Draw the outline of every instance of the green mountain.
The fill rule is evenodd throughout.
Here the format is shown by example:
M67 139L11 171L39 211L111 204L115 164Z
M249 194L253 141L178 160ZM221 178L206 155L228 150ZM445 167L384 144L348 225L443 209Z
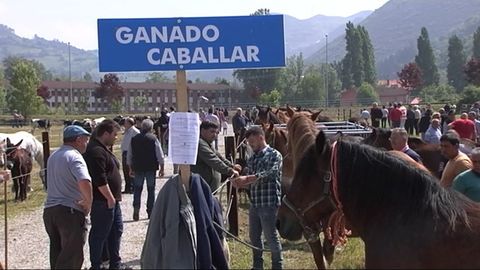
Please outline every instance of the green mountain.
M377 66L377 74L380 79L393 79L397 77L396 73L401 69L403 65L413 60L417 52L416 44L422 26L427 27L436 56L437 64L441 69L446 67L447 57L448 38L453 34L457 34L461 38L468 42L465 47L471 50L471 37L476 28L480 25L480 0L391 0L375 11L359 24L366 27L370 35L375 51ZM345 53L345 43L344 34L329 43L328 49L329 61L341 60ZM306 60L310 63L315 63L325 55L325 46Z

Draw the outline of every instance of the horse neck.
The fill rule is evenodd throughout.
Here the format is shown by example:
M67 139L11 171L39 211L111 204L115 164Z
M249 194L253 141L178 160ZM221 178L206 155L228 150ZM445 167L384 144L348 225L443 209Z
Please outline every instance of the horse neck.
M291 150L292 156L294 163L295 169L297 164L311 145L315 143L316 134L316 130L314 126L307 123L309 122L303 123L297 123L289 131L288 143Z

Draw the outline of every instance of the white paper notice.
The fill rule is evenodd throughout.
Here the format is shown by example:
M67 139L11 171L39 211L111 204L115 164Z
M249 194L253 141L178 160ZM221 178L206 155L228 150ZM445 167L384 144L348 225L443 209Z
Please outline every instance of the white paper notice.
M174 164L186 164L195 165L198 151L199 136L200 130L200 122L198 113L176 112L170 115L169 126L169 149L168 153Z

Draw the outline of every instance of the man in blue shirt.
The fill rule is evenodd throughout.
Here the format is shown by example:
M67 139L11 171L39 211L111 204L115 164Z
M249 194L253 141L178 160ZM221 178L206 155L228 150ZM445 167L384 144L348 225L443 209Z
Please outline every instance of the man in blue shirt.
M251 203L249 213L249 234L251 242L254 246L263 249L263 243L261 238L262 230L272 253L272 269L282 269L282 261L281 246L275 224L276 222L277 212L280 205L281 189L282 155L276 150L267 145L264 132L259 126L254 126L246 131L246 138L248 143L254 152L254 155L248 159L247 164L249 175L241 176L231 180L235 187L243 187L250 186L250 199ZM263 264L262 251L253 249L253 269L263 269Z
M430 126L427 130L424 135L424 141L431 144L440 144L440 139L442 135L440 128L440 120L438 119L432 119Z
M476 202L480 202L480 148L478 147L472 150L470 157L470 159L473 165L473 168L464 172L460 174L454 179L452 188L463 194L472 200Z

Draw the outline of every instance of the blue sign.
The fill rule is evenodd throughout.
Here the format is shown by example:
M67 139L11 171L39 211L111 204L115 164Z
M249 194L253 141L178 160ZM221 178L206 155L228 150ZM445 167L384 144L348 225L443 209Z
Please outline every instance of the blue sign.
M269 15L263 16L208 17L202 18L173 18L151 19L98 19L99 61L99 72L175 70L220 69L241 68L256 68L279 67L285 66L285 59L283 15Z

